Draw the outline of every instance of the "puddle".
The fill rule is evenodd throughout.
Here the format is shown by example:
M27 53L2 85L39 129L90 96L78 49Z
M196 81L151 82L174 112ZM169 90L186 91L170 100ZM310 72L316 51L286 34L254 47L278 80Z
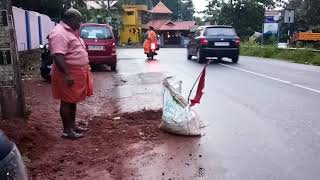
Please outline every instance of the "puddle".
M201 162L202 158L199 157L199 138L182 137L173 135L166 139L165 143L157 146L152 150L144 152L144 153L133 158L129 161L127 163L130 168L135 169L139 175L145 179L195 179L205 177L207 171L202 167Z
M112 91L112 97L116 97L116 103L118 106L120 112L132 112L141 110L145 109L149 110L156 109L162 109L162 102L163 92L162 81L166 74L159 72L150 72L148 73L142 73L130 75L117 75L115 85Z

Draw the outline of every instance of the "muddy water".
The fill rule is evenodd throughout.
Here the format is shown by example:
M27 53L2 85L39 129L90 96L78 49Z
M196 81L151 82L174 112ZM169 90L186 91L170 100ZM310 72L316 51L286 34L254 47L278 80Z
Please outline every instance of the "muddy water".
M112 91L112 97L116 97L116 103L118 107L121 112L133 112L138 110L149 109L162 109L162 99L163 89L161 83L164 77L163 73L155 72L150 72L148 73L143 73L127 75L122 75L120 74L116 75L116 82L115 86Z

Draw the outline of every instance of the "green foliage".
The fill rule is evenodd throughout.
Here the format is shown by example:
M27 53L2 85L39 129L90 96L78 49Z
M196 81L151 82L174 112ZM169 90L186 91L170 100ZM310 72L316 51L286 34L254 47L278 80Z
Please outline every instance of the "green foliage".
M193 16L195 12L194 5L192 0L162 0L163 3L173 12L172 17L173 20L193 20ZM142 4L146 5L151 9L158 4L160 0L121 0L117 3L124 4Z
M37 12L48 15L50 17L55 21L59 21L64 11L72 6L77 9L83 12L84 11L86 6L85 1L86 0L12 0L12 4L15 6L20 7L26 10L36 11Z
M197 25L200 26L206 25L205 24L202 18L198 17L195 17L194 20L195 20Z
M313 32L318 33L320 33L320 24L317 25L311 28ZM320 23L320 22L319 21L319 23Z
M270 34L266 34L268 35L264 35L263 44L266 45L272 45L277 44L278 35L276 34L277 35L273 34L272 35Z
M293 49L295 50L289 49L280 49L273 45L262 46L257 44L251 43L243 43L241 47L240 54L244 56L254 56L266 58L280 59L285 60L292 61L298 63L307 64L311 64L320 66L320 52L314 52L313 50L309 49Z
M246 36L250 36L255 31L261 32L261 25L263 21L264 17L264 11L271 8L275 7L286 8L295 8L295 22L294 26L291 26L291 32L294 28L295 31L303 31L312 30L315 32L320 32L320 0L291 0L287 1L279 0L215 0L208 0L207 10L204 12L206 16L206 21L208 21L212 24L220 24L231 25L235 27L241 37ZM280 24L281 30L280 28L281 34L285 34L289 28L287 24ZM281 40L286 37L280 37L280 41Z
M231 25L236 28L237 31L240 36L249 36L256 31L261 31L261 25L263 21L264 17L264 13L266 8L274 6L274 2L271 0L255 0L257 1L249 0L228 0L230 1L222 0L208 0L209 4L206 11L204 12L206 16L206 21L210 21L211 24L216 24Z
M123 24L122 15L124 13L120 3L117 3L115 6L111 7L109 3L104 3L104 0L96 0L96 4L97 2L101 7L101 9L93 9L87 10L86 14L88 22L99 23L106 23L111 25L114 29L115 30L119 30L123 28ZM108 17L109 18L111 18L111 22L107 22Z
M87 21L94 22L98 22L98 15L102 20L102 22L106 23L106 18L110 16L112 20L111 25L117 28L121 28L123 24L121 16L123 11L121 6L125 4L142 4L147 5L150 9L160 2L157 0L119 0L115 7L110 8L107 4L103 3L103 0L96 0L102 7L102 9L92 10L87 10L85 0L12 0L14 6L21 7L27 10L30 10L45 14L52 18L54 21L58 22L61 18L61 16L65 10L71 7L71 6L79 10L84 16ZM173 11L172 18L174 20L194 20L193 14L195 13L193 2L192 0L161 0ZM144 17L144 19L148 19L148 17Z
M85 0L28 0L13 0L13 5L24 8L24 9L29 10L35 11L41 13L46 14L51 17L54 21L58 22L61 18L64 11L72 7L79 10L87 21L94 22L98 22L99 20L98 15L100 18L102 23L107 23L106 20L107 17L111 17L112 20L110 24L116 29L121 28L123 23L121 16L123 12L122 11L121 3L116 4L116 6L112 8L108 6L108 3L103 3L103 0L95 0L103 8L99 9L95 9L87 10L86 8L86 4Z
M180 8L181 14L182 15L181 20L189 21L194 19L194 15L195 11L194 5L192 0L185 0L184 2L183 0Z
M295 30L303 30L301 31L311 30L315 28L315 30L319 30L320 22L320 1L318 0L291 0L283 6L285 7L283 8L294 8L295 10L295 27L294 25Z

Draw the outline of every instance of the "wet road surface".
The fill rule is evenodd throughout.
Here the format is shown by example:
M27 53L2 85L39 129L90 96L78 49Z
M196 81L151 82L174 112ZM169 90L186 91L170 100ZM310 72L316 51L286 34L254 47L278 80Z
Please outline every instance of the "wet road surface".
M200 138L190 138L176 137L142 156L134 158L130 163L132 168L138 168L137 179L184 179L247 180L300 180L304 179L317 180L320 176L320 110L320 68L312 66L295 64L281 61L250 57L241 57L239 63L235 65L227 62L211 64L207 70L207 74L205 92L201 104L196 107L202 119L209 125L205 130L206 135ZM189 90L204 66L187 60L185 49L161 49L157 57L158 61L146 62L142 49L118 49L119 71L115 76L120 76L118 86L112 91L120 98L119 109L133 111L137 108L161 108L162 92L161 79L169 75L174 75L183 81L183 95L187 97Z

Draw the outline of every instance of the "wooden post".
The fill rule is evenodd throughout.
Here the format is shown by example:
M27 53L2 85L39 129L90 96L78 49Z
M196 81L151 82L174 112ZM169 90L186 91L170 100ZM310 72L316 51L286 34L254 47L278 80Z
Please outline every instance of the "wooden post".
M25 103L24 92L22 82L20 69L18 55L16 36L15 32L13 15L12 10L12 5L11 0L0 0L0 101L1 115L0 119L21 118L25 118L26 113L25 112L26 108Z

